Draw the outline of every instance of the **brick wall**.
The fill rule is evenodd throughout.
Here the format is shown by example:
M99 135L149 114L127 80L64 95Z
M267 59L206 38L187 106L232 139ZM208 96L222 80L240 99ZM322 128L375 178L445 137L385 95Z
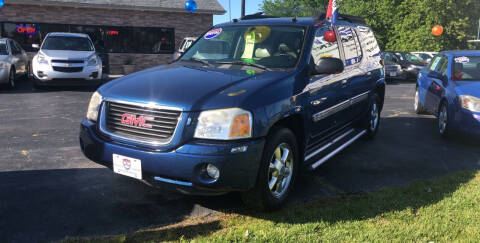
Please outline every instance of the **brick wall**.
M103 9L81 8L49 6L43 6L8 4L8 1L4 7L0 8L0 21L52 23L95 25L121 26L156 27L163 27L174 28L175 34L176 50L184 37L191 36L198 36L212 26L213 18L212 14L196 14L172 12L144 11L113 9ZM122 72L123 61L129 56L133 57L138 70L166 63L171 60L171 54L127 54L113 53L109 54L110 68L110 73L117 74Z

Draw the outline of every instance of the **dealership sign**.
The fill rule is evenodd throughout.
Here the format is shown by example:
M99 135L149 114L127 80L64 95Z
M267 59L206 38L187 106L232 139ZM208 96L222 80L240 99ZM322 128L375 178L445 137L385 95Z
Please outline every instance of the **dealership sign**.
M33 35L37 34L37 29L34 27L30 27L18 25L16 27L16 32L20 34Z

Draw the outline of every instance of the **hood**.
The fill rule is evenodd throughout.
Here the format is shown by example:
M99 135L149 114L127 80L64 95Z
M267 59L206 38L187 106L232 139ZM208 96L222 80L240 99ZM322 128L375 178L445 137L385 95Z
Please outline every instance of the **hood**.
M480 98L480 80L476 81L455 81L455 82L457 86L457 93L460 95L470 95L475 97Z
M57 50L43 50L43 48L40 52L52 59L59 59L63 60L70 59L78 59L85 60L95 54L95 51L77 51Z
M146 103L152 102L161 105L181 108L185 111L195 111L239 106L248 96L248 95L273 82L288 76L289 72L277 71L268 71L255 73L251 71L235 69L206 68L191 66L184 66L176 63L170 65L157 67L145 70L110 82L101 87L98 91L106 98L116 99L133 102Z

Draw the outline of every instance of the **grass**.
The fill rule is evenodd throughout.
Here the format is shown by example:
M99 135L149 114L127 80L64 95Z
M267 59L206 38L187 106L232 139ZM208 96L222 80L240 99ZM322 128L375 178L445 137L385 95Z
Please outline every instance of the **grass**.
M66 239L65 242L155 242L167 241L224 242L317 242L321 241L336 242L412 242L450 242L455 241L480 242L480 171L468 171L453 174L439 179L417 181L408 186L400 188L318 200L307 203L292 204L277 212L271 213L257 213L249 211L226 215L211 219L206 222L195 220L165 227L135 232L127 235L109 236L94 238L76 238Z

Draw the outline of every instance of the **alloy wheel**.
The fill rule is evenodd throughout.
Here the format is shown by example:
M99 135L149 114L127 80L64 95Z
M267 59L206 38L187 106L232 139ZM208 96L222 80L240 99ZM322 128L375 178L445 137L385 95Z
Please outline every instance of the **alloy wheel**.
M417 111L419 106L419 95L418 88L415 93L414 102L414 110Z
M371 131L375 131L378 125L379 117L379 112L377 102L374 102L372 105L372 107L370 115L370 129Z
M292 177L293 173L294 160L291 147L287 143L282 143L275 149L271 159L268 171L268 187L271 193L275 198L279 198L283 196L287 191L291 182Z
M12 88L16 87L15 86L15 74L14 70L11 70L9 76L9 86Z
M440 134L444 134L446 130L448 121L448 113L446 105L442 105L442 107L441 107L438 120L439 124L439 130Z

